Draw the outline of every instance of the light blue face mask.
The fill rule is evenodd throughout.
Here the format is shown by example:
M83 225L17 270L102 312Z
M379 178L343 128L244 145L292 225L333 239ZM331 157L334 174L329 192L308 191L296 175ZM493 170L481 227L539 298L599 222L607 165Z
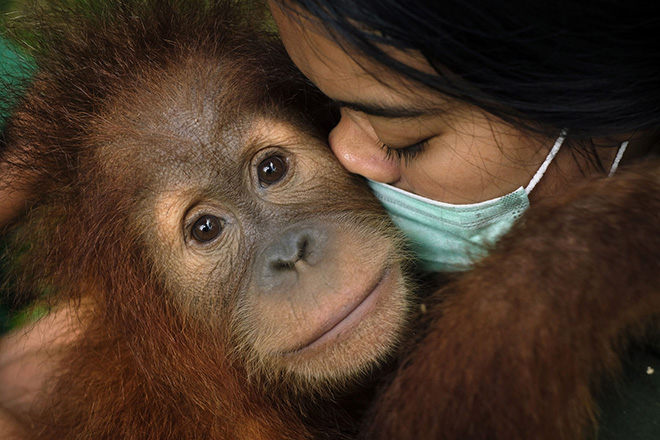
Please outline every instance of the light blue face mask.
M521 187L509 194L479 203L458 205L435 201L400 189L390 185L367 179L369 185L388 213L395 224L401 229L408 240L412 250L418 257L421 269L431 272L463 271L469 269L474 262L487 254L488 246L494 243L509 230L514 223L530 205L528 195L544 175L547 168L558 152L565 138L566 132L562 131L545 160L526 187ZM620 147L609 175L613 174L628 144L624 142Z

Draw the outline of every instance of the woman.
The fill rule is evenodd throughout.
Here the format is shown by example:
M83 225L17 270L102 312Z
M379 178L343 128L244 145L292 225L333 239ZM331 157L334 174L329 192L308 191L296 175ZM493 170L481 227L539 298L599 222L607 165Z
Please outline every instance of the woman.
M611 272L623 266L634 280L642 268L613 257L617 243L599 253L589 245L609 237L594 235L588 240L590 217L570 216L569 234L586 225L587 233L570 238L588 250L572 269L559 270L561 255L543 255L543 262L530 252L526 265L557 274L546 276L553 287L539 286L538 301L523 288L533 284L530 276L501 262L506 252L481 260L530 206L567 202L551 201L573 194L580 183L598 177L618 179L617 166L646 162L658 153L660 120L660 52L655 49L660 19L652 2L542 2L499 2L363 0L270 0L269 4L287 50L299 69L341 108L341 120L329 136L330 147L347 170L363 176L409 239L425 270L460 272L477 266L476 274L494 272L493 279L519 277L496 299L507 307L498 309L476 295L464 294L479 275L469 272L464 285L452 290L483 304L462 315L471 305L459 295L440 306L420 349L413 352L375 410L368 437L391 438L582 438L595 416L590 393L581 389L598 382L596 375L577 380L588 361L598 373L610 359L592 357L592 349L575 346L577 338L586 343L601 344L599 321L607 334L609 315L562 306L567 302L576 304L588 297L590 288L571 283L582 271ZM564 309L584 319L586 334L577 335L566 329L555 330L534 315L561 317ZM649 237L643 251L654 258L659 252L656 215L643 222ZM462 335L463 352L445 348L456 335ZM505 326L476 326L472 320L494 321L497 313ZM493 344L478 341L460 326L482 332ZM550 234L539 228L531 232L523 226L509 234ZM614 218L609 233L625 240L627 231L614 226ZM505 250L523 246L508 236ZM641 314L627 317L632 325L647 319ZM651 199L657 200L657 183L648 185ZM616 430L605 425L601 430L601 439ZM444 351L466 358L457 360L437 354ZM648 276L648 284L658 286L658 274ZM576 360L570 350L584 354L586 360ZM516 365L510 370L498 368L507 361ZM537 243L529 236L520 243ZM535 308L546 300L555 304ZM564 299L574 288L579 294ZM597 304L609 301L604 294ZM546 367L554 373L537 371Z
M658 136L658 68L650 68L652 56L660 57L657 52L643 53L649 32L654 32L650 21L628 28L621 14L611 14L618 26L609 27L611 43L597 32L607 24L598 22L596 29L575 12L535 5L532 11L499 5L482 9L462 2L358 2L354 2L290 1L271 5L286 48L302 72L341 107L341 120L330 136L330 145L340 161L350 171L425 198L450 204L455 213L460 205L482 203L526 187L532 201L562 192L585 177L614 171L617 152L625 153L622 164L632 162L648 154ZM538 173L539 183L532 193L530 183L557 139L566 140L545 173ZM375 184L376 193L402 194ZM496 238L503 228L485 238ZM440 261L433 268L444 269Z

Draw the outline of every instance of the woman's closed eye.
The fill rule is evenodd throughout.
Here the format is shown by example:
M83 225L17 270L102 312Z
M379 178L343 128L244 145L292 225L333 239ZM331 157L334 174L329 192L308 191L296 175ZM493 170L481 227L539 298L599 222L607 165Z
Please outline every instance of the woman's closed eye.
M406 163L411 161L418 155L423 152L429 139L426 139L404 147L399 147L397 148L391 147L379 140L379 146L385 153L387 158L397 160L397 161Z

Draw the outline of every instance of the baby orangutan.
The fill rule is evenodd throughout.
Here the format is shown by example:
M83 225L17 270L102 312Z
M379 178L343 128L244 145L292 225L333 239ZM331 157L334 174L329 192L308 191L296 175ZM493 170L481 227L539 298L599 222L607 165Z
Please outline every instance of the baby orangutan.
M340 166L324 142L333 119L320 95L302 79L279 44L233 2L143 1L91 1L93 13L56 13L42 17L38 74L9 122L3 162L25 178L20 187L30 188L30 211L10 230L12 267L8 286L20 295L68 307L68 317L77 321L82 333L53 354L58 360L35 407L19 418L26 438L129 439L297 439L314 435L300 417L337 388L344 387L375 368L392 353L405 326L409 301L402 268L403 256L398 236L366 187Z
M395 231L363 183L343 170L323 141L334 119L322 97L298 74L277 41L259 29L259 14L229 0L88 0L84 10L42 15L30 44L38 49L39 71L7 126L5 149L0 158L5 193L28 193L28 210L9 230L11 268L5 288L25 301L53 305L53 312L27 335L43 356L36 377L45 380L16 404L0 391L1 414L20 439L300 439L325 438L483 440L573 440L593 437L597 409L593 390L619 370L621 350L656 326L660 308L659 164L652 161L620 170L614 177L585 182L532 207L476 267L454 277L440 290L425 296L427 312L412 338L406 339L411 300L404 274L405 252ZM351 407L344 393L363 379L392 357L400 360L399 368L367 409ZM0 360L21 355L15 343L0 348ZM63 328L61 337L34 334Z

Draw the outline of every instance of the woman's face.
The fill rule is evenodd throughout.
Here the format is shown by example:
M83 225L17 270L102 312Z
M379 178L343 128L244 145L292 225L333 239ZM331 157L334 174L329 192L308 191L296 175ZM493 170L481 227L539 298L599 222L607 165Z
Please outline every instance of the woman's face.
M554 139L535 139L472 106L448 99L443 95L413 83L386 68L356 55L351 55L312 21L283 11L271 0L271 9L288 52L299 69L329 97L342 105L341 120L328 137L330 146L340 161L349 171L432 199L450 203L473 203L503 195L527 184L544 159ZM556 185L543 182L555 180L557 163L566 162L566 152L561 152L533 194L538 195L557 191ZM413 66L432 71L427 62L418 54L393 51L391 55ZM563 181L570 171L562 169Z

